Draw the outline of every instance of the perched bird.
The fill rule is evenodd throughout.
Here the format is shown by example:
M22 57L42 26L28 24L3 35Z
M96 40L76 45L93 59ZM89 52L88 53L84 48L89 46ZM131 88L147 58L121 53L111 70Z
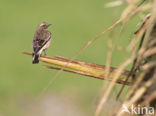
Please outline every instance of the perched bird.
M51 32L48 31L48 27L52 24L45 23L47 22L43 22L39 24L36 31L34 35L33 43L32 44L34 52L33 55L33 59L32 63L35 64L39 63L39 58L43 50L45 52L46 49L50 46L51 38Z

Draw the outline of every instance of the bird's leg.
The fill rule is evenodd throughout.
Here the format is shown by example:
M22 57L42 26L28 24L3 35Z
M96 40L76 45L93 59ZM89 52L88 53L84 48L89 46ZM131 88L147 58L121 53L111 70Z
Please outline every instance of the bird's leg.
M46 56L46 52L47 51L43 50L44 52L45 57Z

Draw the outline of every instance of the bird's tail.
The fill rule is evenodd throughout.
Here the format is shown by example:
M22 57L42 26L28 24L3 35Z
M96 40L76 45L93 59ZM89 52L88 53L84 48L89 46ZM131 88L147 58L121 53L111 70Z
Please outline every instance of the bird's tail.
M39 59L40 55L39 54L35 54L34 52L33 59L32 63L34 64L38 64L39 63Z

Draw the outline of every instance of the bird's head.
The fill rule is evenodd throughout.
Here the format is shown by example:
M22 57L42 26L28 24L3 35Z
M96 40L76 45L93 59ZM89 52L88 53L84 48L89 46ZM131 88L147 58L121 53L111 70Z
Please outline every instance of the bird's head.
M39 24L39 27L46 29L52 24L45 23L47 22L43 22Z

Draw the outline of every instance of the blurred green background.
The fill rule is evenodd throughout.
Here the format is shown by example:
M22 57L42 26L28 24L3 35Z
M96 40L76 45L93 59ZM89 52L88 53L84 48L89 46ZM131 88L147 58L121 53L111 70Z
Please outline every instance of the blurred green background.
M24 51L32 52L32 40L38 24L44 21L53 25L49 29L52 33L52 38L53 40L50 48L48 49L47 54L51 56L59 55L70 58L87 42L103 31L118 19L124 6L116 8L105 8L104 4L110 1L108 0L64 0L66 1L57 0L1 0L0 7L0 42L1 58L0 62L1 66L0 73L0 116L62 116L60 115L69 116L89 116L93 115L96 106L100 97L102 88L104 81L103 81L74 74L63 72L59 75L44 94L43 96L39 98L40 93L54 76L58 71L46 69L40 66L44 63L40 62L37 66L32 64L32 58L21 53ZM83 61L105 65L108 47L107 45L109 36L109 32L101 37L85 50L77 59ZM124 33L118 41L118 45L122 47L126 47L130 40L129 31L135 28L135 23L128 25L129 30L124 29ZM112 66L116 67L129 55L123 51L115 50L112 60ZM117 84L117 87L114 91L113 95L115 96L119 89ZM120 28L116 28L115 32L116 36ZM109 107L110 103L107 107Z

